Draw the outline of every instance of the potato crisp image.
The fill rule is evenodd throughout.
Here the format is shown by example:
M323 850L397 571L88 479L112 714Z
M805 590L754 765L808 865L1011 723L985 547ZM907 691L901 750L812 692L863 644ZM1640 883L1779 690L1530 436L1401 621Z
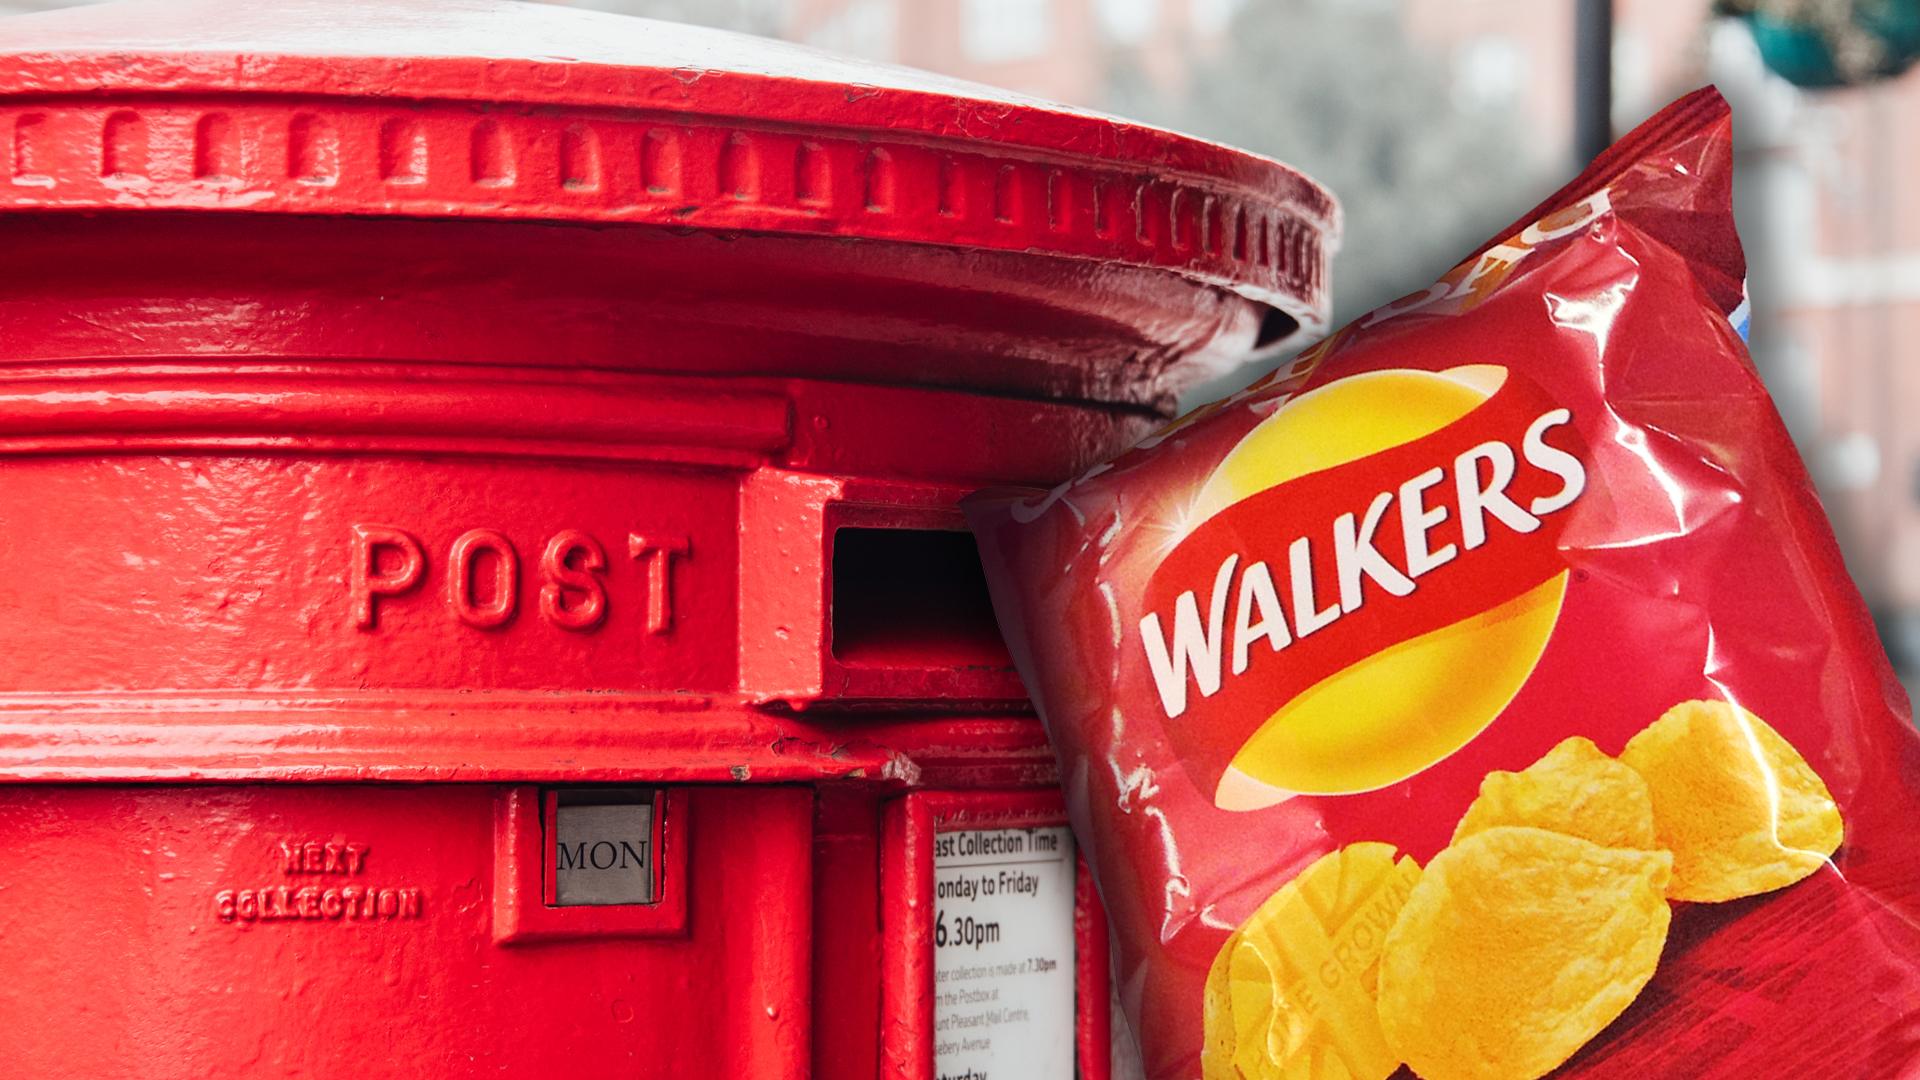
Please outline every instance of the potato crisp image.
M1379 978L1379 1018L1387 1043L1423 1080L1528 1080L1553 1070L1611 1022L1631 1003L1656 970L1672 916L1665 894L1672 862L1667 853L1601 847L1582 839L1531 827L1497 826L1470 836L1437 854L1414 889L1387 940Z
M1381 1036L1375 1004L1379 960L1388 932L1420 876L1418 863L1386 844L1363 841L1325 855L1264 902L1226 942L1210 970L1205 993L1203 1072L1206 1080L1266 1080L1273 1077L1312 1080L1386 1080L1401 1064Z
M1561 742L1523 772L1492 771L1481 783L1479 794L1463 816L1453 836L1455 842L1497 826L1530 826L1585 839L1601 846L1653 850L1656 844L1652 799L1646 781L1633 769L1600 751L1591 740L1576 735Z
M1675 706L1627 743L1620 759L1642 775L1651 789L1659 845L1674 853L1674 871L1668 895L1677 900L1716 902L1760 894L1794 883L1818 870L1841 845L1844 829L1839 809L1824 783L1798 751L1758 716L1738 706L1718 701L1688 701Z

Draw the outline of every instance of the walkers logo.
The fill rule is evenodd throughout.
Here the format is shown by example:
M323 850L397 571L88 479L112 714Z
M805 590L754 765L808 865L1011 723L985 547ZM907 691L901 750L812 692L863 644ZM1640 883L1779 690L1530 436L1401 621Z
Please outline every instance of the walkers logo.
M1569 573L1557 543L1566 511L1585 489L1586 472L1571 415L1518 373L1495 365L1468 365L1441 371L1381 370L1341 378L1294 398L1243 438L1199 489L1191 528L1150 580L1137 638L1173 745L1195 782L1226 810L1254 810L1299 794L1350 794L1394 784L1446 758L1484 730L1512 700L1537 664L1558 617Z

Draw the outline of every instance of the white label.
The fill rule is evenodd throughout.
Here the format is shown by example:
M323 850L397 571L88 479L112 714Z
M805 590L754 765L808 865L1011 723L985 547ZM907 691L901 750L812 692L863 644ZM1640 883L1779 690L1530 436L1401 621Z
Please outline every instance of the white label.
M1075 1075L1075 854L1070 829L1058 828L966 830L936 833L934 926L935 982L934 1052L936 1080L1054 1080Z
M652 806L644 804L616 804L612 805L559 805L556 810L554 861L556 903L560 906L652 903L654 874L651 838Z

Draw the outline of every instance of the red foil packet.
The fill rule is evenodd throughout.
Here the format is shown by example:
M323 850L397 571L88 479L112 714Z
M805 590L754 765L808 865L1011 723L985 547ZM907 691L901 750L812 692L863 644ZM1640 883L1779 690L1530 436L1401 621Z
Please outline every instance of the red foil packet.
M1920 1071L1920 739L1801 462L1746 353L1743 258L1731 214L1730 116L1719 94L1705 89L1677 102L1622 140L1581 176L1427 290L1360 318L1251 389L1192 413L1118 458L1051 492L987 491L968 500L1001 625L1056 749L1072 817L1116 934L1116 984L1152 1080L1356 1075L1658 1077L1894 1077ZM1557 985L1528 986L1525 956L1487 956L1488 969L1519 973L1490 1004L1492 979L1436 969L1445 953L1422 948L1470 918L1579 921L1557 896L1517 896L1464 911L1463 892L1524 887L1453 833L1486 781L1527 768L1573 736L1637 765L1650 781L1666 915L1636 930L1651 973L1616 964L1589 986L1573 967L1617 960L1579 933ZM1323 858L1381 843L1426 868L1423 899L1342 931L1326 901L1300 908ZM1736 741L1627 753L1628 742L1687 702L1706 702ZM1758 879L1739 864L1776 859L1792 883L1709 903L1684 898ZM1786 815L1817 806L1820 825L1747 824L1732 790ZM1548 865L1583 847L1527 831ZM1572 804L1562 833L1603 811ZM1380 1034L1352 1016L1361 1006L1382 1010ZM1530 1024L1553 1033L1508 1046Z

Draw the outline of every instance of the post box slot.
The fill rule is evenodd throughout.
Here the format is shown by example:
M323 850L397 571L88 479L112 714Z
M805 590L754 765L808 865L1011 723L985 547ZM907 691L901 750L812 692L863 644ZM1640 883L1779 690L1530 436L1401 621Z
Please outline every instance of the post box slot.
M1291 337L1300 327L1298 320L1277 308L1268 308L1264 314L1258 329L1254 348L1259 351Z
M903 668L1011 668L1011 660L997 628L974 537L960 530L844 527L834 531L831 591L831 646L834 657L843 665Z

